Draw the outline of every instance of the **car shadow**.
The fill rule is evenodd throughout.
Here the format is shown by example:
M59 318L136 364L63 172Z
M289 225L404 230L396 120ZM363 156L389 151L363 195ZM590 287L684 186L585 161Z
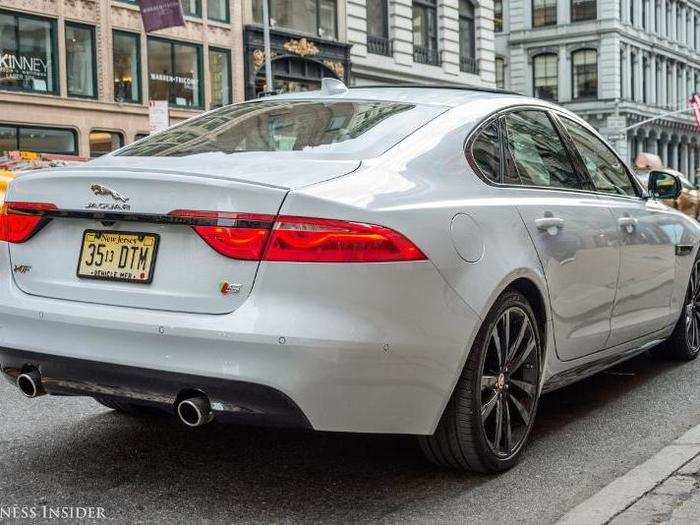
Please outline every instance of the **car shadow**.
M387 519L395 512L409 508L433 508L491 480L489 476L467 475L435 468L423 460L415 439L408 436L367 435L297 431L229 426L214 423L199 429L187 429L168 417L137 417L107 412L57 424L50 437L35 434L23 444L23 455L14 465L31 474L36 487L60 486L63 493L85 496L86 490L98 490L109 515L131 516L134 510L123 510L121 502L134 494L141 494L135 509L147 506L151 516L163 516L174 509L197 517L205 508L207 518L215 521L231 519L230 510L235 509L242 521L269 521L322 520L353 521ZM677 366L642 356L601 374L543 397L533 437L537 441ZM515 471L527 472L528 454ZM120 509L112 508L119 501Z

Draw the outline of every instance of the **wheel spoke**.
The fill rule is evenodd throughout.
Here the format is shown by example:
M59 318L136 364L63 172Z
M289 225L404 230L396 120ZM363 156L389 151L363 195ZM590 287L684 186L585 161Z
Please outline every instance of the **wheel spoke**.
M504 355L504 362L507 362L507 354L509 350L510 346L510 310L507 310L504 315L504 349L506 353Z
M496 385L498 379L497 376L489 375L483 375L481 381L481 386L482 390L489 389L493 389L497 386Z
M518 355L516 360L509 368L509 373L512 374L516 372L524 363L528 358L532 352L536 345L535 339L532 335L529 339L527 344L522 352Z
M528 324L527 319L524 316L523 321L517 336L513 344L509 347L506 362L510 362L520 347L522 343L529 326L529 322Z
M498 401L498 395L495 391L492 397L488 401L482 405L482 421L486 420L492 412L496 405Z
M503 425L503 404L502 399L499 395L496 407L496 424L494 440L494 448L498 453L501 449L500 444L502 439Z
M512 428L510 410L508 401L505 399L503 400L504 410L504 416L505 438L505 451L510 454L512 447Z
M511 394L509 394L510 401L516 409L521 418L525 424L528 424L530 419L528 411L516 397Z
M534 397L536 390L536 386L530 383L524 382L526 381L517 380L510 378L510 384L515 386L526 394L531 398Z
M503 365L502 362L502 353L499 333L498 332L498 322L490 338L494 341L495 350L496 349L498 368L501 369Z

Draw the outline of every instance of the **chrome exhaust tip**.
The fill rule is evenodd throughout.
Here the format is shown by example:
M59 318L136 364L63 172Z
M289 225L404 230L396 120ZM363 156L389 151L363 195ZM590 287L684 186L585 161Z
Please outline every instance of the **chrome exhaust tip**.
M41 376L38 370L32 370L18 375L16 382L17 386L24 395L29 398L35 398L46 394L41 382Z
M211 422L214 418L209 400L203 396L198 396L185 399L179 402L177 406L177 413L180 421L189 427L199 427Z

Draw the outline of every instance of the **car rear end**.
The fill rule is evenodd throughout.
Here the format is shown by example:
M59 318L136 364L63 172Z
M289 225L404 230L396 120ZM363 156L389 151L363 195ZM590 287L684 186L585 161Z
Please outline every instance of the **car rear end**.
M475 317L445 282L422 248L401 232L400 215L366 214L361 204L336 204L323 190L324 183L366 168L361 160L376 157L445 110L402 103L304 101L298 104L277 102L232 106L153 137L104 160L81 167L25 174L11 184L0 220L0 353L0 365L7 379L37 386L27 394L89 395L176 411L183 401L205 401L206 410L216 419L337 431L429 433L435 426Z

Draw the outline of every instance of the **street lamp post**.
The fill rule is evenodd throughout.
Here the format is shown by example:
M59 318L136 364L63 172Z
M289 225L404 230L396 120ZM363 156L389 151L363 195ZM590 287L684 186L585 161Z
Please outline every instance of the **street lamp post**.
M264 42L265 64L266 87L264 95L273 94L274 92L271 63L270 29L269 10L269 0L263 0L262 4L263 10L263 22Z

